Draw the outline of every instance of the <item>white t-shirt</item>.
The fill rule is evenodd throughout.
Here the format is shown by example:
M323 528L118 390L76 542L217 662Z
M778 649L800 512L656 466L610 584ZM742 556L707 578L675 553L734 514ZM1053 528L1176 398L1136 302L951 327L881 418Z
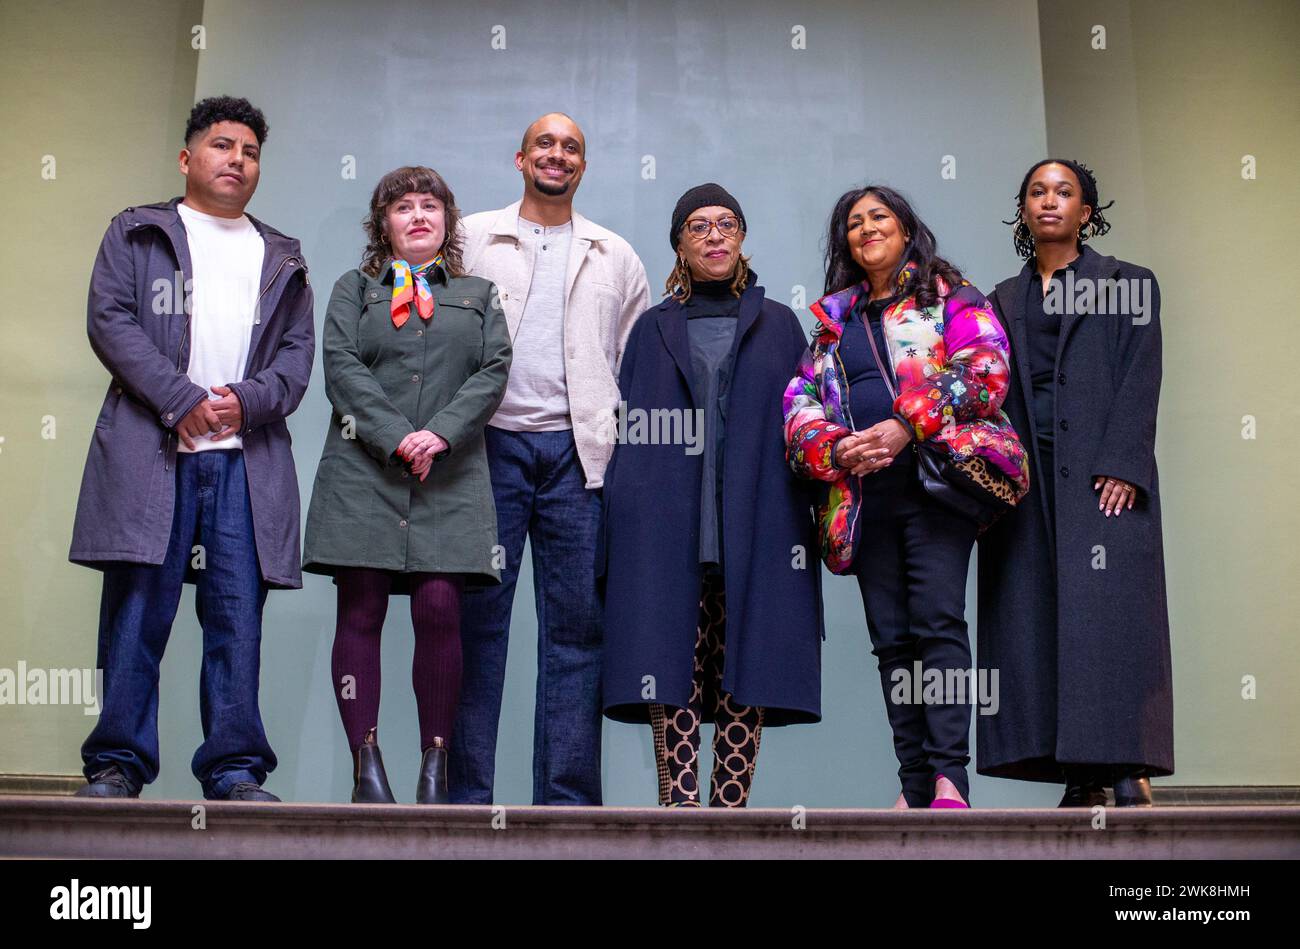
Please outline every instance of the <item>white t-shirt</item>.
M248 355L265 251L263 239L246 215L231 220L200 212L180 203L177 208L185 227L191 260L193 288L191 296L189 378L206 390L211 401L220 398L210 387L242 381ZM215 442L206 436L195 439L196 450L242 448L242 439L235 435ZM189 451L181 441L178 451Z

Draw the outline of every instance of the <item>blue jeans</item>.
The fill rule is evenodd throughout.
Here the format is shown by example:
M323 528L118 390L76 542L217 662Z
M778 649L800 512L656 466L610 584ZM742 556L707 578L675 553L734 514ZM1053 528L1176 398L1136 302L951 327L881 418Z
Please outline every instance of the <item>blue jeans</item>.
M160 771L157 721L160 665L186 578L196 583L196 610L203 632L200 707L204 741L193 756L192 769L207 798L221 798L238 782L262 783L277 761L263 730L258 703L262 609L267 591L260 574L242 451L210 450L177 455L175 507L168 549L162 565L115 564L104 571L97 664L104 674L100 719L81 749L87 779L111 765L119 765L137 786L153 782Z
M601 801L600 758L601 733L600 668L603 628L594 575L594 556L601 509L599 491L587 489L571 431L514 432L487 426L485 436L498 522L498 535L505 557L501 584L466 592L462 604L463 681L453 740L449 752L449 792L452 803L492 803L494 771L512 606L526 536L530 538L538 625L538 669L534 726L533 804L599 805Z

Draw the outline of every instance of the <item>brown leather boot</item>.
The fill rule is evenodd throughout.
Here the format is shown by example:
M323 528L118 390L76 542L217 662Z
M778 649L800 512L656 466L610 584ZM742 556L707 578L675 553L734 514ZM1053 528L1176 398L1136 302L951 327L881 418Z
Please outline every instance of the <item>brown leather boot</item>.
M367 734L365 740L359 749L353 753L354 763L354 787L351 799L353 803L396 803L387 779L380 750L377 741L377 728L372 728Z
M443 738L435 738L433 745L424 750L417 788L416 801L420 804L449 804L448 780L447 775L448 759L446 746Z

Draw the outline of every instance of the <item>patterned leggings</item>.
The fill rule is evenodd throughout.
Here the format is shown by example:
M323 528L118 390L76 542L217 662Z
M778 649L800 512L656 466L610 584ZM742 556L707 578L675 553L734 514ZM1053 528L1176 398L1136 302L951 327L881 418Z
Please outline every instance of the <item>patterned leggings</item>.
M659 784L659 804L666 806L701 806L697 767L702 716L706 708L715 725L710 806L743 807L747 802L758 756L764 710L760 707L739 705L722 687L725 646L725 598L721 575L706 574L703 582L694 663L693 690L686 710L657 704L649 706Z

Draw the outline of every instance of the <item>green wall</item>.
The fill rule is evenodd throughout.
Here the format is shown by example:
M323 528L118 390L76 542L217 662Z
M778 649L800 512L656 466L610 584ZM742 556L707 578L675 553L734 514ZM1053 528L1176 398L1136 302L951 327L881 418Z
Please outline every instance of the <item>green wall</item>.
M1115 227L1098 248L1152 267L1162 283L1165 351L1159 434L1175 681L1177 784L1298 784L1297 605L1296 405L1284 374L1292 225L1300 216L1293 157L1300 145L1300 19L1292 2L1077 4L1010 0L977 10L945 3L847 3L800 14L817 66L787 55L791 14L784 3L748 4L743 21L677 3L577 6L570 36L530 5L498 3L473 13L446 5L434 57L388 33L429 5L317 4L310 9L226 0L87 2L0 5L0 182L10 207L0 246L4 360L0 368L0 668L93 665L100 575L65 561L85 449L108 377L84 337L85 293L94 252L109 218L123 207L181 193L175 160L190 105L208 93L247 95L266 110L271 125L254 212L304 241L321 310L333 278L356 262L364 204L377 175L403 160L428 162L448 174L466 211L503 205L518 196L519 180L509 162L524 123L549 107L571 110L587 130L592 159L578 209L631 238L657 287L671 258L661 232L676 195L699 180L724 180L757 225L746 247L770 293L818 285L821 226L835 194L861 178L889 181L911 194L949 253L983 289L1019 267L1003 227L1022 170L1046 152L1082 159L1098 172ZM896 793L892 750L855 584L827 576L825 723L765 733L754 804L887 805ZM349 763L327 678L334 588L312 577L304 591L271 594L266 613L262 710L281 763L269 785L288 800L347 800ZM197 742L199 631L187 590L164 664L160 723L164 772L149 797L197 795L187 764ZM535 637L530 570L526 566L516 599L499 760L499 801L528 801ZM0 772L76 773L89 719L78 707L0 707ZM385 630L382 735L398 799L411 799L416 763L409 618L396 602ZM646 730L606 722L605 779L608 803L650 804L655 786ZM311 391L292 422L305 510L327 417L318 361ZM1054 788L974 777L977 805L1054 804ZM485 70L474 52L493 23L507 24L514 52ZM876 123L900 113L945 118L918 123L906 149ZM731 104L710 114L703 96L711 76ZM957 155L958 179L940 181L938 155ZM658 155L658 182L639 178L641 154ZM357 180L339 178L341 155L357 156ZM1258 179L1241 180L1242 155L1257 156ZM206 25L206 51L191 49L191 26ZM1241 439L1242 415L1257 419L1258 438ZM448 121L469 131L455 142L438 135ZM400 111L389 104L407 93L424 108ZM726 24L736 33L722 46L705 41ZM1089 46L1096 24L1106 26L1107 49ZM1257 698L1242 699L1242 677L1255 677ZM56 158L56 178L42 178L43 156ZM439 94L421 99L425 71Z
M1161 285L1164 370L1158 436L1174 666L1177 784L1300 784L1300 695L1293 686L1300 667L1300 544L1300 508L1295 491L1300 462L1300 403L1288 394L1287 347L1294 338L1295 225L1300 219L1300 194L1295 157L1300 151L1300 10L1292 0L1231 3L1114 0L1082 5L1043 1L1040 10L1048 143L1052 155L1082 160L1097 173L1114 230L1097 245L1104 251L1151 267ZM1093 27L1105 26L1107 49L1092 49ZM1242 179L1242 158L1255 156L1257 178ZM1256 438L1242 438L1244 416L1255 418ZM1256 697L1243 697L1248 676Z
M0 406L0 668L93 667L101 574L67 563L73 515L90 435L109 376L88 345L85 326L87 288L94 256L110 218L127 205L155 201L184 191L176 161L192 99L199 54L190 47L190 28L201 21L201 0L139 0L114 4L79 0L53 3L4 2L0 7L0 189L5 198L4 228L0 229L0 299L4 299ZM80 772L78 748L93 721L79 707L0 705L0 772Z

